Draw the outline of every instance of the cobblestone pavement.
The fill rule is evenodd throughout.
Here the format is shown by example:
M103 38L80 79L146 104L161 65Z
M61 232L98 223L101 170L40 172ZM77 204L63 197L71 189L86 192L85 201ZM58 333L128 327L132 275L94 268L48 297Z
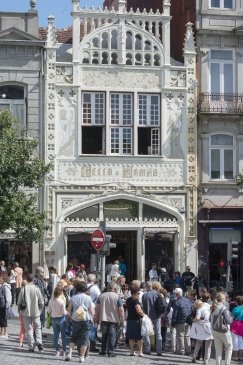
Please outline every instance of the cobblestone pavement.
M34 353L28 353L26 343L23 348L19 349L18 345L19 323L18 318L13 318L9 320L9 338L7 339L0 338L0 365L54 365L64 361L63 357L55 358L55 352L53 348L53 340L52 329L44 329L44 336L43 341L44 347L44 351L40 353L37 349ZM191 357L172 354L164 351L161 357L156 356L156 352L149 355L145 355L144 358L136 357L130 357L128 348L124 345L122 345L116 350L117 358L110 358L99 355L95 353L90 353L90 357L84 363L88 365L107 365L112 364L121 365L126 364L133 365L137 364L146 365L146 364L153 365L164 364L169 365L182 364L182 365L191 363ZM69 364L80 362L76 351L74 351L74 355L72 359ZM215 365L215 360L211 358L209 365ZM203 364L203 360L197 363Z

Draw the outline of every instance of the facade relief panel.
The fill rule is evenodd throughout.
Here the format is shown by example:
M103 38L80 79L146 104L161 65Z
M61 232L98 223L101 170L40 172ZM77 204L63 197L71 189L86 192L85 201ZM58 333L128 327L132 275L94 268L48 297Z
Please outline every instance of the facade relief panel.
M75 183L93 184L100 183L98 184L107 183L118 183L123 181L134 184L155 185L183 185L183 167L184 169L183 161L177 162L174 161L149 164L143 163L139 164L137 163L131 164L116 163L112 164L106 163L84 163L72 161L59 161L57 163L57 179L64 182Z
M83 87L96 88L100 88L101 84L104 87L113 87L121 89L122 88L129 89L130 84L134 88L142 88L146 90L161 87L161 74L159 71L145 72L141 72L133 70L128 70L124 71L119 69L109 70L105 71L101 69L97 71L97 67L93 69L82 69L82 78L81 83Z

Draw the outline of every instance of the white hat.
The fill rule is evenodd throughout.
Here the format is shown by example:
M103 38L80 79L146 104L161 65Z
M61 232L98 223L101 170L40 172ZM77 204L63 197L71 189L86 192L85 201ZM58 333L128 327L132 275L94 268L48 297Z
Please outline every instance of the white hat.
M163 273L167 272L166 268L161 268L161 272L165 272Z
M181 288L177 288L172 292L175 294L177 294L182 295L183 293L182 289Z

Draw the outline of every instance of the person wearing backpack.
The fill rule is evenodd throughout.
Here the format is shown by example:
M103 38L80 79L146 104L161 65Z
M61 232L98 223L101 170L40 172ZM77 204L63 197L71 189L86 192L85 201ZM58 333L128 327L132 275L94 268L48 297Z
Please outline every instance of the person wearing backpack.
M7 318L7 309L10 308L12 302L12 298L10 286L7 282L8 278L8 276L7 272L2 271L1 273L0 271L0 337L3 338L8 338L7 327L8 327Z
M216 295L216 299L213 303L211 309L211 321L212 333L214 340L215 347L216 353L216 365L221 365L222 363L223 348L225 348L225 365L230 365L232 353L233 348L232 339L229 327L233 320L229 313L229 312L225 305L226 297L224 293L220 292Z

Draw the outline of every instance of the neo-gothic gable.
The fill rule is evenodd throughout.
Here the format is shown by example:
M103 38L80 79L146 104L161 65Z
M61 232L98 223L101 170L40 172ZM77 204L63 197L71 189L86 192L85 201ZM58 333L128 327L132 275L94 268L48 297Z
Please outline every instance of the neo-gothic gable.
M124 23L122 26L119 24L105 25L95 30L84 37L80 45L81 59L81 63L86 64L96 64L103 65L122 64L134 66L162 66L164 63L164 52L162 43L155 36L143 29L133 24Z

